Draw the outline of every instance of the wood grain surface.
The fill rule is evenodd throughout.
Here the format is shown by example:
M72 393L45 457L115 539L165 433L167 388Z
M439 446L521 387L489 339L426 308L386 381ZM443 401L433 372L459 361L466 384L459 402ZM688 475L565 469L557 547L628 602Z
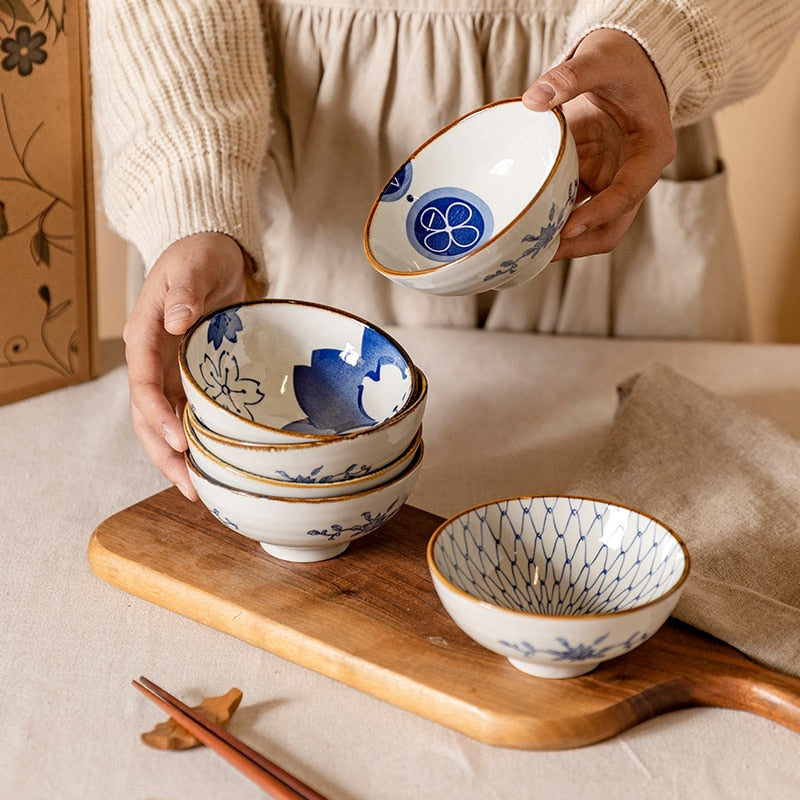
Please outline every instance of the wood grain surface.
M444 611L434 591L425 559L426 542L442 518L407 505L380 530L351 544L343 556L311 564L286 563L269 556L257 543L233 533L217 521L200 503L191 503L172 487L108 518L92 533L87 553L94 573L112 585L487 744L522 749L549 750L579 747L601 741L659 714L692 706L718 706L756 713L800 733L800 679L766 670L724 643L671 620L651 639L632 652L602 664L588 675L565 680L548 680L525 675L463 634Z

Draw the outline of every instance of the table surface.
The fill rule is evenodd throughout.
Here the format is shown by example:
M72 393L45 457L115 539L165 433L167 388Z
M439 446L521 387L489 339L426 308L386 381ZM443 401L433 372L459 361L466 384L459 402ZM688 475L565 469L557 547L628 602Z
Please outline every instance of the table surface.
M143 674L191 703L237 686L245 695L230 730L333 800L402 800L406 798L505 800L512 797L585 798L796 798L800 778L799 735L752 714L718 709L691 709L661 716L601 744L570 751L532 752L490 747L99 581L89 568L85 550L91 533L107 517L167 487L137 442L129 421L127 386L117 347L110 349L105 372L96 380L0 408L0 502L6 557L0 579L0 676L4 699L0 723L0 796L17 799L161 800L264 797L263 793L205 748L179 753L150 750L138 738L164 717L131 687L130 680ZM598 339L438 329L392 329L431 381L424 427L426 457L411 503L443 517L497 496L561 491L602 441L613 419L618 383L657 360L800 436L800 346Z

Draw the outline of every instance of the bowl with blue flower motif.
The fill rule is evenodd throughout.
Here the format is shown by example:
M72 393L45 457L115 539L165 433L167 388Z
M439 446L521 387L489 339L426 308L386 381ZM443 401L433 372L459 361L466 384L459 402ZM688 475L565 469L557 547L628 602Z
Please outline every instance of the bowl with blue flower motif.
M396 340L374 325L345 311L317 304L292 300L267 299L230 306L213 311L196 322L187 332L180 345L178 358L182 384L188 403L199 421L215 433L248 442L291 443L328 439L382 425L403 412L416 399L418 376L407 353Z
M664 623L678 602L690 569L689 553L677 533L643 512L599 499L567 496L531 496L498 500L469 509L445 522L433 533L427 548L427 561L436 593L455 624L482 646L500 655L524 673L544 678L568 678L588 673L604 661L622 656L652 637Z
M463 116L439 131L407 158L384 187L369 212L364 233L364 249L369 262L379 273L403 286L438 295L462 295L517 286L529 280L547 266L558 246L561 230L576 201L578 185L578 158L574 140L560 107L543 113L528 110L517 97L488 104Z
M278 559L297 562L312 562L330 559L343 553L351 543L377 531L401 509L415 486L424 451L421 445L407 466L400 474L378 486L350 494L331 497L300 498L278 497L245 491L216 480L201 470L188 451L185 455L191 481L202 503L230 530L259 542L266 552Z
M232 465L216 456L204 446L191 423L187 406L184 412L184 429L187 439L189 452L195 465L208 476L233 488L264 495L301 498L341 496L367 490L392 480L408 468L422 446L422 428L418 429L410 444L398 457L382 468L367 472L355 466L338 475L331 476L326 480L308 480L303 476L289 476L280 479L264 477Z
M238 470L271 480L301 484L333 484L379 473L405 453L419 433L428 396L427 376L414 366L417 375L416 389L405 408L382 424L338 436L294 443L263 443L244 441L215 433L198 420L188 402L183 411L183 422L190 445L193 438L210 455Z

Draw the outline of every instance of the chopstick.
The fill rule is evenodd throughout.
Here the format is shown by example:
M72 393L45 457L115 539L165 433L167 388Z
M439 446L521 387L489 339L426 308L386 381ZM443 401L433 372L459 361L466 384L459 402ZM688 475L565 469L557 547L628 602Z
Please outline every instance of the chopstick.
M258 786L272 795L275 800L327 800L322 795L238 739L223 728L200 714L174 697L156 684L142 676L138 681L132 680L132 685L141 692L200 741L221 756Z

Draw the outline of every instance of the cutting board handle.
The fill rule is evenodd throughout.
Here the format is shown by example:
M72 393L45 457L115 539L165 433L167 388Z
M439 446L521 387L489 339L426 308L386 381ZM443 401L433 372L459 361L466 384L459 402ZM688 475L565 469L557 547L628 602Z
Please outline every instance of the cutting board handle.
M698 705L727 708L754 713L800 733L800 679L791 676L773 672L753 664L749 669L718 675L709 674L693 679L692 698Z

